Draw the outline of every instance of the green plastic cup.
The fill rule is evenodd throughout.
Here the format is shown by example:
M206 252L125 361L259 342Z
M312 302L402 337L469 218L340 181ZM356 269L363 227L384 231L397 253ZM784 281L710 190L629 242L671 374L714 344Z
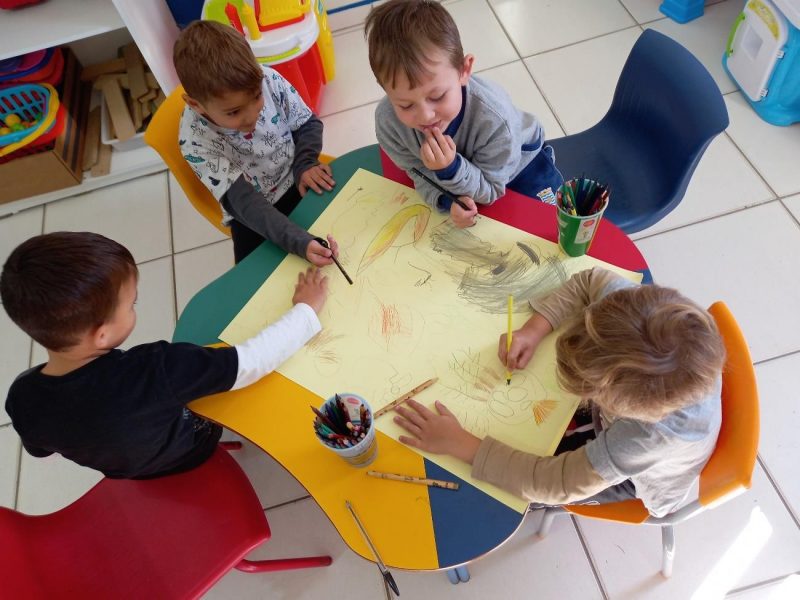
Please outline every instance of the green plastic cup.
M557 204L558 242L560 247L566 254L572 257L584 256L589 250L592 242L601 222L603 214L608 205L608 201L599 211L591 215L585 216L574 215L563 209L560 200ZM559 198L563 192L563 185L559 192Z

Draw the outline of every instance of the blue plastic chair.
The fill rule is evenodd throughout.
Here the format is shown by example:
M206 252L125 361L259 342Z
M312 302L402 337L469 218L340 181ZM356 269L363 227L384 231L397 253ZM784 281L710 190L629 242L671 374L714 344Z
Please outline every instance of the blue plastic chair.
M610 109L599 123L581 133L548 141L554 148L556 164L566 179L584 175L610 185L610 202L604 216L627 233L634 233L655 224L675 208L682 199L696 166L711 141L729 125L726 107L718 87L703 65L685 48L670 38L653 30L646 30L636 42L622 70Z

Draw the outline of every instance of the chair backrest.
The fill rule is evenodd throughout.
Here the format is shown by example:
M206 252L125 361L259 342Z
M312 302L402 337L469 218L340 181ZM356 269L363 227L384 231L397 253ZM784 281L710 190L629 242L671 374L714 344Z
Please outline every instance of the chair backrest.
M711 140L728 127L729 119L725 103L716 83L701 62L685 48L670 38L652 29L643 32L635 44L622 70L609 111L604 120L621 120L624 124L623 130L638 131L647 136L649 144L660 149L658 168L666 171L663 176L685 190L694 168Z
M699 480L699 504L708 508L727 500L750 488L752 475L755 467L760 427L758 397L754 368L746 341L732 314L724 302L716 302L708 309L717 324L724 342L727 355L722 377L722 422L715 449L702 471ZM643 523L650 515L640 500L628 501L598 505L580 505L565 507L569 512L593 518L631 523Z
M717 324L725 345L727 356L722 379L722 423L715 450L701 473L699 502L705 506L710 506L750 488L756 460L760 428L757 384L751 357L746 341L731 312L723 302L716 302L709 309Z
M244 473L226 451L219 450L203 465L185 473L151 480L122 480L104 479L74 503L52 514L31 516L0 507L0 596L12 598L103 597L126 598L183 598L200 596L254 548L270 536L269 526L259 501Z
M183 157L178 141L180 119L185 105L182 97L184 93L183 86L178 86L162 103L152 118L144 135L145 142L157 151L169 168L195 209L215 227L225 234L230 236L230 229L222 224L222 212L219 203L196 175Z

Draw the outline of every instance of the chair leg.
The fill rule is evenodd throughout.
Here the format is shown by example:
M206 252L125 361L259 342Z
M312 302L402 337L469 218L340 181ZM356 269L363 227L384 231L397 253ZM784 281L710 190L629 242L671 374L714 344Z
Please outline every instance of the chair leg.
M674 530L672 525L661 525L663 553L662 562L662 575L666 578L670 578L672 574L675 551L675 543Z
M242 446L242 442L238 441L224 441L222 442L218 442L219 447L227 451L241 450Z
M540 539L546 537L549 532L550 528L555 517L558 512L562 512L556 508L545 508L542 520L537 535Z
M282 559L254 561L243 559L234 567L238 570L251 573L256 572L267 572L299 569L328 566L333 563L331 556L315 556L310 557Z

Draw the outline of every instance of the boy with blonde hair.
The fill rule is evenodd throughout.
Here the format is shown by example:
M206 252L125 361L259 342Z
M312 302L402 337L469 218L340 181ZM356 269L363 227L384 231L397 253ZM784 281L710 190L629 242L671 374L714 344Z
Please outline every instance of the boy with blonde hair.
M184 99L187 105L181 117L179 139L182 154L196 174L221 204L223 211L223 223L231 227L236 263L240 261L266 239L318 266L332 264L331 254L338 254L337 244L329 237L327 249L312 235L290 221L287 217L310 188L319 193L335 185L329 165L319 163L323 125L306 105L295 89L277 72L257 62L247 41L233 28L211 21L195 21L182 31L174 47L173 59L177 74L185 90Z
M395 164L407 172L421 196L431 205L449 212L456 227L466 227L475 223L477 204L491 204L510 189L552 204L555 200L554 194L563 179L555 166L553 148L544 144L544 130L535 116L515 108L506 92L494 83L472 75L474 55L464 55L458 30L450 14L437 2L429 0L390 0L371 11L365 25L371 69L387 94L375 111L377 139L381 147ZM466 210L453 201L411 170L418 169L460 200Z
M278 367L322 329L317 316L327 297L327 280L316 268L300 274L292 301L294 306L281 318L249 340L233 347L208 348L186 343L153 342L122 350L118 349L135 327L138 271L130 252L118 243L98 234L83 232L57 232L31 238L12 251L0 274L0 296L10 319L48 351L48 361L21 374L10 387L5 407L26 450L33 456L44 457L54 453L113 478L149 478L181 472L199 465L214 453L222 428L190 412L185 405L197 398L247 386Z
M714 320L709 313L674 290L653 285L638 286L606 270L597 268L576 274L560 288L545 298L530 301L535 313L521 329L513 332L511 349L506 353L506 335L500 337L498 357L510 369L525 368L543 338L564 323L556 344L558 379L564 389L581 397L591 407L594 438L577 447L566 436L556 457L541 457L516 450L490 437L481 440L462 428L453 414L438 401L436 413L413 401L394 420L412 434L399 440L426 451L448 454L472 464L472 476L494 484L537 505L610 502L639 497L652 515L661 517L697 498L699 475L715 447L721 421L721 375L725 357L724 346Z

